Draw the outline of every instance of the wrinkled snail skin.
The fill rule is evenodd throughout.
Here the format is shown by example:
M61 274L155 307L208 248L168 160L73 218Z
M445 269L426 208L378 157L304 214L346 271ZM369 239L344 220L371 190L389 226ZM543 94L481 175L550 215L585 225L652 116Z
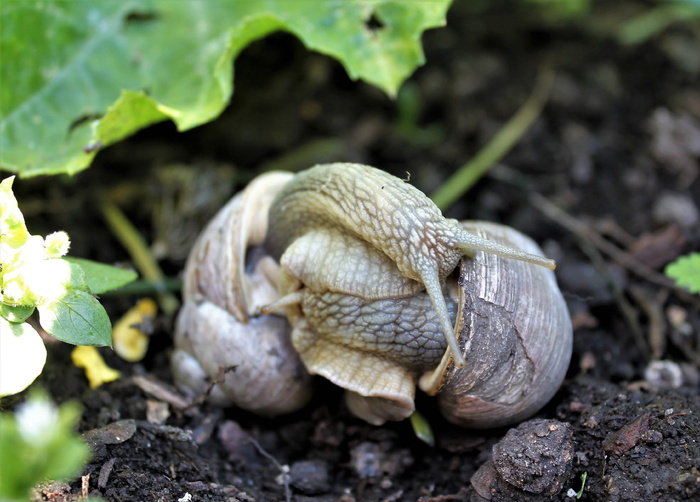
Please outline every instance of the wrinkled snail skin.
M376 250L375 255L383 255L393 262L398 270L388 282L392 284L401 277L418 282L424 286L432 301L456 364L460 367L464 365L442 293L446 277L454 270L462 256L481 250L554 268L553 262L473 235L466 231L454 220L444 218L438 207L417 188L381 170L359 164L337 163L317 166L297 174L277 195L270 209L270 224L266 245L272 256L283 263L283 271L289 271L284 262L299 262L290 255L297 239L308 239L311 234L327 234L331 240L338 234L346 234L371 245ZM352 277L357 271L344 265L343 253L331 253L322 264L323 270L343 270L346 277ZM325 286L334 291L364 297L364 275L357 281L351 281L356 287L341 291L333 289L334 283L329 280ZM406 293L400 287L386 297L397 297ZM307 271L314 267L315 262L304 259ZM303 246L307 250L315 246L311 243ZM303 277L297 277L298 281L305 282Z
M176 383L194 396L202 396L225 368L236 368L225 374L224 381L216 384L209 394L209 401L220 406L236 406L264 415L274 415L291 412L300 408L310 399L312 392L311 378L291 344L291 326L286 319L276 316L259 316L259 307L278 299L277 283L270 279L279 268L261 247L267 228L267 210L274 196L292 177L292 173L267 173L256 178L221 210L202 232L190 254L185 270L183 289L183 306L178 316L171 365ZM270 272L266 269L271 266L276 269Z
M309 372L320 375L348 391L345 398L352 413L370 423L379 425L388 420L403 420L414 411L415 388L420 375L434 368L442 359L447 345L430 298L424 291L410 297L369 301L355 296L329 292L317 293L305 288L301 308L303 315L294 326L292 341ZM459 295L454 282L454 288L448 288L447 305L451 320L455 319Z

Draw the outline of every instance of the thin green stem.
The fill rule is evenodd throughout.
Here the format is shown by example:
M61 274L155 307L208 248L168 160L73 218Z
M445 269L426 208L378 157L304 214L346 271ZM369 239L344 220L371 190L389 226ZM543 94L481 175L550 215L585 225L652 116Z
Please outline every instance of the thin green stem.
M158 283L143 279L134 281L114 290L111 290L101 294L100 296L145 296L156 295L162 290L163 286L169 291L174 293L182 290L182 280L178 278L166 277L164 280Z
M443 210L450 206L473 186L494 165L518 142L540 115L547 101L555 73L548 67L543 67L540 71L534 88L531 94L522 106L488 143L471 160L461 167L436 190L431 196L432 200Z
M165 276L150 251L145 241L141 235L119 208L108 200L102 199L100 207L104 217L114 234L128 252L135 265L139 270L144 278L152 283L155 287L161 309L168 315L173 314L179 306L179 301L167 288Z

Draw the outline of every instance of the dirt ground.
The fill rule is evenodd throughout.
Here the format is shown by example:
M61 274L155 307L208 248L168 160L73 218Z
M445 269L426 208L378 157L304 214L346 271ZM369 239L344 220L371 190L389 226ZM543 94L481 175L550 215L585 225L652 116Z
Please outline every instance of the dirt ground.
M40 380L58 402L77 399L84 409L80 427L96 453L84 470L90 494L111 501L327 501L572 500L582 488L581 501L700 500L700 299L671 287L661 274L666 263L700 245L700 30L680 23L638 45L621 45L604 28L631 5L620 1L585 25L554 22L509 2L475 15L453 6L446 27L424 35L428 63L412 77L398 105L367 84L351 82L336 61L307 51L291 36L279 34L253 44L236 62L235 95L229 108L217 121L180 135L170 123L155 126L101 153L92 168L74 178L19 180L14 186L32 234L64 229L71 235L73 254L111 263L130 259L100 218L95 201L108 191L153 246L166 272L174 278L181 273L186 252L198 230L222 203L260 171L272 168L298 170L325 161L350 160L377 166L403 177L409 170L411 183L428 193L483 146L528 97L542 63L555 68L556 77L547 107L527 135L470 193L445 212L449 217L492 220L508 224L532 236L558 264L557 275L575 326L573 359L561 390L536 417L559 422L545 422L558 472L525 472L519 489L487 468L497 442L501 450L525 444L542 423L528 422L529 429L507 430L469 431L445 423L426 396L419 397L417 407L429 420L437 438L434 448L417 439L407 421L374 428L349 415L338 389L321 381L310 405L291 415L267 420L236 409L220 410L201 403L184 411L177 408L167 357L172 349L173 318L162 315L156 320L149 353L141 363L129 364L102 349L109 364L121 370L124 378L91 391L81 371L70 364L70 346L50 344L49 363ZM46 488L43 500L73 500L80 494L82 479L71 485ZM102 300L114 320L133 304L136 296L105 295ZM527 487L530 477L547 481L545 488Z

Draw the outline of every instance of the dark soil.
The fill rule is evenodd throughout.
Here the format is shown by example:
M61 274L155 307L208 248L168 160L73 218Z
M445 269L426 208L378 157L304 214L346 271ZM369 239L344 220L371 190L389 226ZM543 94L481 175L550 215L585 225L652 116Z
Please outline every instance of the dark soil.
M74 178L20 180L14 184L31 233L45 234L63 228L72 237L72 254L111 263L129 260L100 217L96 201L109 192L156 250L168 275L180 275L186 252L198 230L225 200L264 168L301 169L319 162L345 160L375 165L403 177L428 194L483 146L528 97L542 63L558 72L548 105L532 129L492 172L447 212L450 217L491 220L508 224L532 236L558 264L558 278L574 320L574 353L566 382L537 418L557 419L552 438L562 442L560 460L571 454L558 476L556 494L521 492L485 470L470 484L475 472L492 457L492 448L509 430L464 430L448 424L435 412L433 400L420 396L417 405L433 426L437 446L431 447L417 439L407 421L374 428L352 417L344 407L340 390L322 382L311 404L293 415L266 420L236 409L219 410L202 403L182 412L165 396L145 391L144 378L162 388L172 382L168 365L173 319L163 314L157 319L149 353L141 363L129 364L103 349L107 362L123 372L122 379L91 391L81 370L71 365L69 346L50 343L49 364L39 381L57 401L78 400L85 409L79 426L94 446L95 456L85 468L90 494L111 501L263 501L292 500L363 501L518 500L572 500L587 475L580 500L700 500L700 317L698 299L673 288L660 275L666 262L700 246L700 85L700 29L679 23L639 44L623 45L604 29L610 21L642 5L619 2L582 23L545 20L512 2L471 14L461 4L451 8L447 27L424 35L428 63L412 77L398 104L367 84L351 82L336 61L307 51L295 38L281 33L251 45L236 62L236 91L230 107L215 122L179 135L171 124L157 125L101 153L92 167ZM105 295L102 300L115 320L132 305L136 297ZM530 196L535 192L565 211L573 221L544 214L549 205ZM207 204L201 208L183 187L195 188ZM651 361L667 361L661 370L645 372ZM80 494L81 480L72 485L70 499ZM533 437L520 428L514 437ZM64 500L55 492L44 499Z

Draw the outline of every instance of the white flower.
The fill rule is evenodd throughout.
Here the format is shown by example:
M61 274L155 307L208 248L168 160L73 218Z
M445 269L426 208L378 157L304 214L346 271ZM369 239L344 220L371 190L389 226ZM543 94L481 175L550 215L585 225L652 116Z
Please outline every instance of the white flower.
M18 430L24 441L33 446L39 448L44 446L51 442L59 428L58 418L58 409L46 398L34 398L27 401L19 406L15 414Z
M0 397L19 393L31 384L43 370L47 356L46 348L39 334L28 323L11 323L5 319L0 317Z

